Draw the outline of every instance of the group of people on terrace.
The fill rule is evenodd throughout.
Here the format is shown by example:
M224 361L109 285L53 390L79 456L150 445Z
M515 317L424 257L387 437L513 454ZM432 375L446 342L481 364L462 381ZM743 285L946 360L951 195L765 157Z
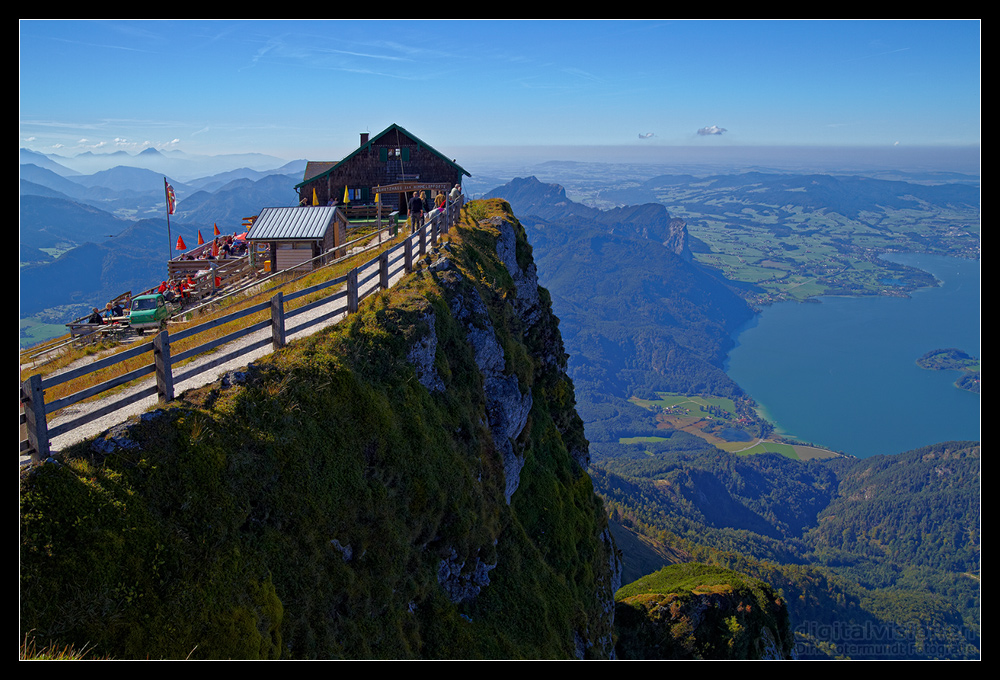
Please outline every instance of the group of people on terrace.
M195 286L189 275L187 276L161 282L157 290L158 293L162 294L167 302L179 303L183 305L189 301L191 296L191 289Z
M108 324L121 319L125 316L130 305L130 295L127 294L122 298L114 300L107 303L103 312L96 307L92 308L92 313L88 319L87 323L94 324Z
M425 223L425 216L432 218L445 209L447 202L457 200L461 195L461 187L457 183L446 197L444 191L439 191L434 197L434 209L428 209L427 203L420 191L414 191L408 203L409 220L412 233L416 232Z
M244 239L238 239L233 236L228 236L224 237L216 237L211 247L202 249L198 254L189 253L182 256L179 259L188 261L193 260L206 260L227 259L240 257L246 254L248 247Z

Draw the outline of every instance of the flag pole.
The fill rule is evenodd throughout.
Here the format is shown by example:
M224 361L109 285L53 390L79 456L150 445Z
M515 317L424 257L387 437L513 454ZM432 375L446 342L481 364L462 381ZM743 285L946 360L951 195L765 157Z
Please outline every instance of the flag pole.
M168 232L168 239L167 278L169 281L169 265L172 240L170 226L170 216L174 211L176 200L173 189L164 177L167 228Z

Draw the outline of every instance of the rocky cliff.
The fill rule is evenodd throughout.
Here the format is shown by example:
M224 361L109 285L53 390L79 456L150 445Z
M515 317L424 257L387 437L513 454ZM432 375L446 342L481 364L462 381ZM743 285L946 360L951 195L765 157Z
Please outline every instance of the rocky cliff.
M606 658L612 654L614 602L620 568L603 509L586 472L588 453L557 325L546 291L538 286L530 245L506 202L471 203L466 221L403 285L365 301L360 313L205 389L183 395L168 407L64 454L64 458L21 474L21 624L38 642L83 645L116 658Z

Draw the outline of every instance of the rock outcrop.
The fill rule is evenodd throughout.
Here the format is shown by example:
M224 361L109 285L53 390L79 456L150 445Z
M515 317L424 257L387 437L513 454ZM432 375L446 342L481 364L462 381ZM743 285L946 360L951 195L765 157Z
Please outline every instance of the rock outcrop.
M672 565L632 583L618 593L617 619L620 638L617 652L625 659L678 659L777 660L795 658L787 605L769 584L725 568L694 563Z

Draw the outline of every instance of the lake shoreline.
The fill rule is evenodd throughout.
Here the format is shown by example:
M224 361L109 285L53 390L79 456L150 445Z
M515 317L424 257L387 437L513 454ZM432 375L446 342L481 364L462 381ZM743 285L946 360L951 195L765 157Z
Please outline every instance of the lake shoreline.
M895 453L950 439L979 439L978 395L956 388L913 363L931 347L964 347L972 354L979 353L979 260L894 252L887 255L892 261L918 268L934 276L939 285L915 289L908 298L892 296L819 296L819 304L779 303L766 307L733 333L733 343L722 368L755 399L779 432L789 439L817 442L823 447L861 457L885 453ZM941 391L944 384L954 395Z

